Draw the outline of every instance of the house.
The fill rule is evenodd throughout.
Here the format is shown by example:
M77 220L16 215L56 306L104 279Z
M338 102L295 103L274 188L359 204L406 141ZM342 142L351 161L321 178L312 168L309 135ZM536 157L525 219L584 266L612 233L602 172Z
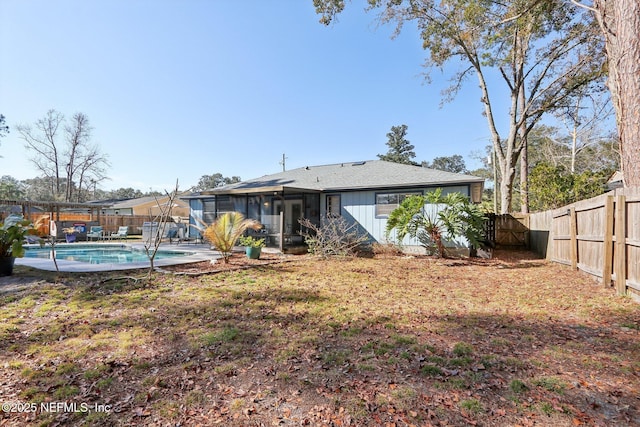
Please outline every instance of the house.
M623 188L624 186L624 177L621 171L615 171L611 176L607 182L605 187L606 191L610 191L614 190L618 188Z
M149 196L139 198L129 199L113 202L109 207L103 208L102 213L108 215L134 215L145 216L153 218L161 214L160 206L165 208L169 198L167 195L155 197ZM182 217L187 218L189 215L189 205L184 201L179 199L175 199L172 209L172 216L177 217Z
M209 224L224 212L239 211L247 217L260 221L264 226L263 233L270 244L282 247L302 243L301 228L298 219L305 218L317 224L323 216L341 216L351 223L358 224L360 231L366 233L372 242L384 242L386 222L389 214L407 195L420 194L439 188L443 188L443 193L460 192L470 197L473 202L480 202L484 183L483 178L379 160L303 167L204 191L183 198L189 202L191 212L190 223L199 226L202 222Z

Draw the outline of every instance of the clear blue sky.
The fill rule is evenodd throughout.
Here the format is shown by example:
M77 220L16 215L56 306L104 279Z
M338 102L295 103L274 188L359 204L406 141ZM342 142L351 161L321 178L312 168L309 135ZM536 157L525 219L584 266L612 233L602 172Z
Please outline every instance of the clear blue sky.
M440 107L441 95L451 70L434 70L432 84L426 84L422 76L425 56L416 30L408 26L397 39L391 39L392 27L376 27L375 13L364 13L365 0L353 0L334 26L320 25L311 0L55 0L0 0L0 113L5 115L12 132L0 141L0 174L25 179L37 176L14 125L32 124L52 108L70 117L78 111L87 114L94 129L92 139L112 162L102 189L130 187L142 190L171 190L177 178L182 190L196 184L202 175L216 173L248 179L281 171L280 158L285 152L287 168L372 159L387 152L386 135L394 125L407 124L407 139L414 145L418 161L457 154L464 156L469 169L479 165L468 155L481 151L490 142L476 81L470 80L454 102Z

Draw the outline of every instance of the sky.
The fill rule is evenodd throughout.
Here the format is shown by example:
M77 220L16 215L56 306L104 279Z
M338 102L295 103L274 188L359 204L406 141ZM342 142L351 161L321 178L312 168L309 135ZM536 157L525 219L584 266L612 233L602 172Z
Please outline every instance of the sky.
M470 154L483 152L490 140L476 81L469 81L453 102L441 105L441 95L455 69L432 70L430 83L425 82L423 64L426 58L417 30L408 24L395 39L392 26L378 26L375 12L365 12L365 0L353 0L332 26L322 26L310 0L0 0L0 114L4 114L11 133L0 140L0 176L9 175L21 180L38 176L15 126L34 123L53 108L69 118L79 111L87 115L93 128L91 142L109 157L108 179L98 187L106 190L131 187L143 191L156 190L189 189L204 175L219 174L250 179L281 171L283 153L286 169L325 164L370 160L388 151L387 136L392 126L408 125L407 139L415 146L416 161L430 161L439 156L463 155L469 170L481 166Z

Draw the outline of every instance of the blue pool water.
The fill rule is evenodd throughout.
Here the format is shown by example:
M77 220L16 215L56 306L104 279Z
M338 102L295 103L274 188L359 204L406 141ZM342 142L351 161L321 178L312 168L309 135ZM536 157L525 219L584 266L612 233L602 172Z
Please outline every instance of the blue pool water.
M86 245L75 244L67 246L56 246L56 260L64 260L95 264L121 264L141 262L148 262L149 258L144 250L137 250L125 245ZM25 258L31 258L52 259L51 247L41 248L25 248ZM187 252L164 250L159 250L156 254L154 260L159 260L183 257L192 253Z

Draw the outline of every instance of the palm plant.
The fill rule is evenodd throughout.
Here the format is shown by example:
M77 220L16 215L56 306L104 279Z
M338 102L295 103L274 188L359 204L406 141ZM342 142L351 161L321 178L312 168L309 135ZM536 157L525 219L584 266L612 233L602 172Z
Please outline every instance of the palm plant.
M473 204L461 193L449 193L443 197L441 188L422 196L418 195L405 198L397 209L391 212L387 222L386 233L388 239L391 232L395 229L397 238L401 241L408 235L413 238L417 238L421 245L426 248L428 252L435 253L440 256L447 256L444 240L452 240L458 237L464 237L471 246L477 247L482 238L485 216L479 206Z
M258 221L251 219L246 219L240 212L227 212L222 215L212 224L205 228L203 235L222 255L225 263L228 263L233 248L240 237L249 229L259 230L262 226Z

